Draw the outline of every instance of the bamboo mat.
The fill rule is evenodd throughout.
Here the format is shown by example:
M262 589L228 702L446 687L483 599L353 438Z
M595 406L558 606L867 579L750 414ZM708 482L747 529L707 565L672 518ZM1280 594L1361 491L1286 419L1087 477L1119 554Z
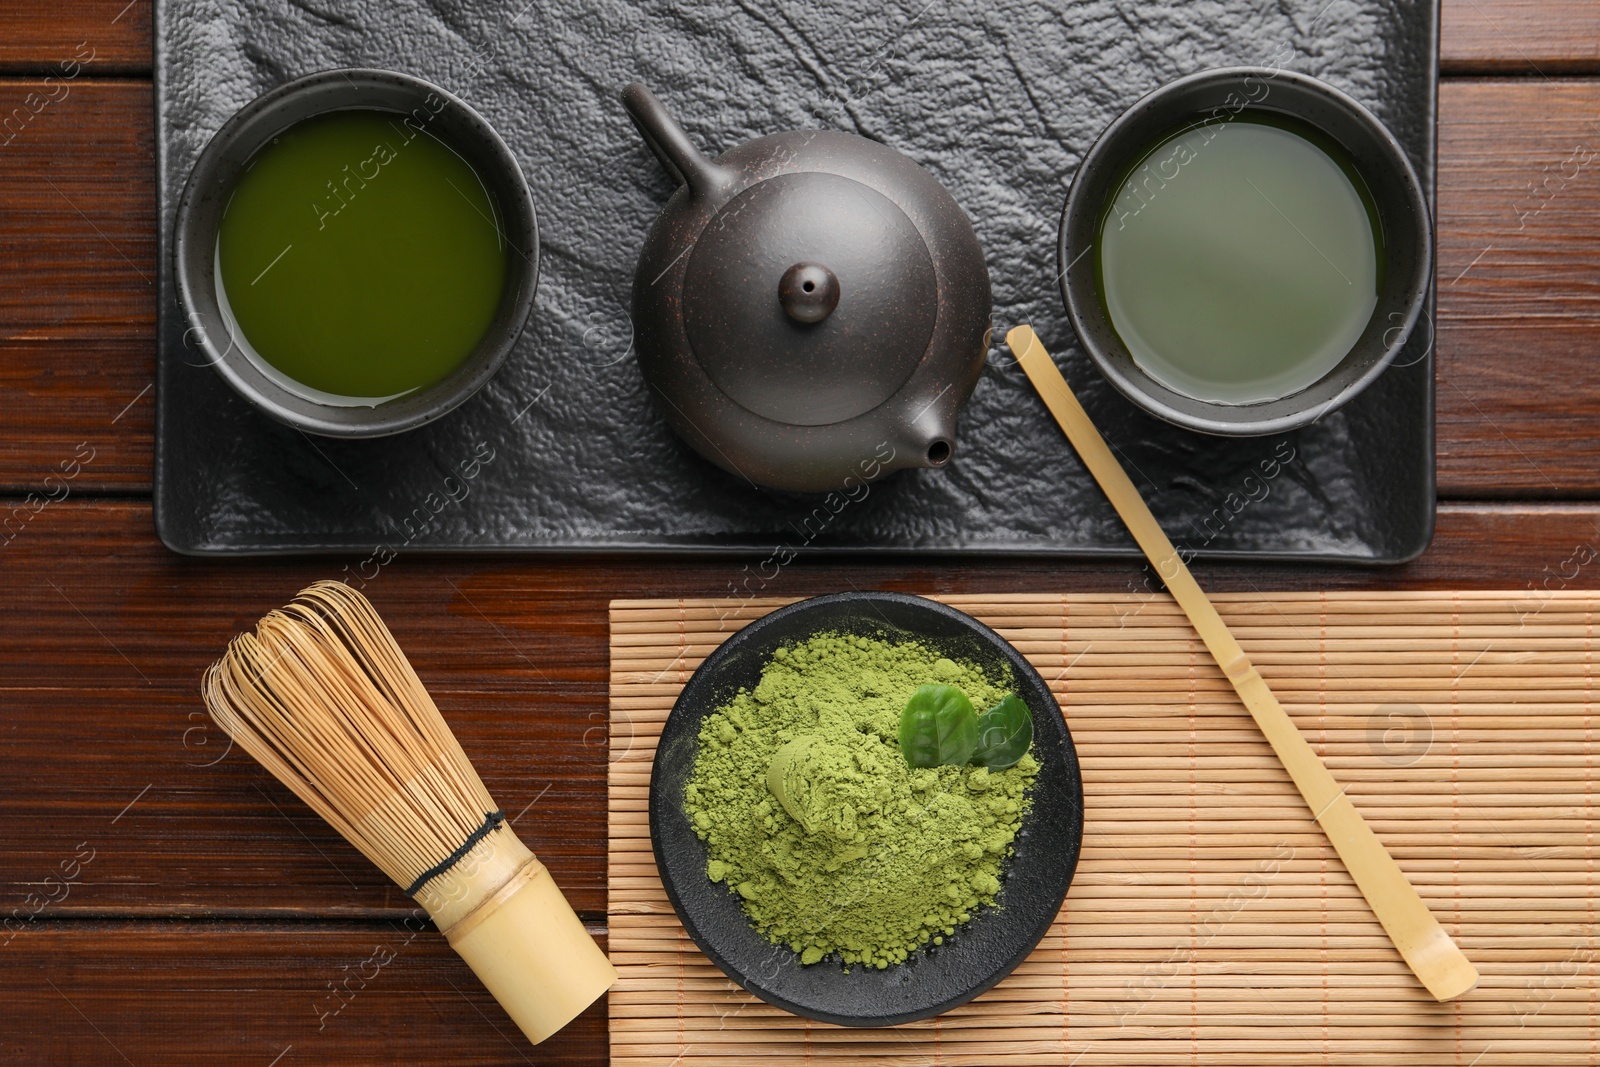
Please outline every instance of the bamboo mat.
M879 1065L1450 1064L1461 1066L1600 1064L1600 987L1597 983L1595 628L1597 597L1590 594L1443 593L1218 595L1216 605L1286 707L1444 924L1483 973L1479 988L1454 1004L1435 1005L1405 969L1268 747L1174 604L1164 596L1078 595L940 597L986 622L1015 644L1050 682L1073 733L1082 767L1087 812L1082 859L1066 903L1046 939L1013 975L976 1001L936 1019L885 1030L854 1030L805 1021L759 1002L734 986L688 941L662 891L651 854L644 804L656 737L684 681L721 639L782 601L615 601L611 606L611 746L608 856L610 953L622 976L610 995L610 1050L614 1065L866 1063Z

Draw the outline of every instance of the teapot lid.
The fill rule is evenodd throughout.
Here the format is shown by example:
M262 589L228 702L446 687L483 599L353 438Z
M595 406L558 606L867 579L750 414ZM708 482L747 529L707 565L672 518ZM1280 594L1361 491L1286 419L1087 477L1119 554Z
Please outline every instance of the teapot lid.
M811 171L783 173L748 186L724 204L702 229L686 267L682 300L683 323L694 357L717 387L743 408L770 420L799 426L819 426L845 421L870 411L895 394L918 366L929 346L938 312L938 282L927 245L914 224L893 201L866 185L841 175Z

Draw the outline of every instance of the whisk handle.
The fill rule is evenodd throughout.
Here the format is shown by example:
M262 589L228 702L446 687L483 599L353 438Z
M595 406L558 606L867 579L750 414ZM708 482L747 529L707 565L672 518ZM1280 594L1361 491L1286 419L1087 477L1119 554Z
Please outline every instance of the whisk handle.
M441 931L532 1043L540 1043L571 1021L617 981L617 973L581 923L544 865L530 853L515 874L469 913Z

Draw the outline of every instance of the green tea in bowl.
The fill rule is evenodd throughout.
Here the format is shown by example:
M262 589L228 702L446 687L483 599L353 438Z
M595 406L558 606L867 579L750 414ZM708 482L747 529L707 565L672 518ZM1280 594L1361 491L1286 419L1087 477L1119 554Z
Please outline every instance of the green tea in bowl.
M475 395L508 359L532 310L538 275L538 230L532 197L517 156L481 115L446 89L410 75L371 68L339 68L306 75L261 94L222 124L196 159L178 203L174 224L173 266L188 367L211 367L234 392L262 413L301 432L341 438L372 438L405 432L439 419Z
M1405 148L1370 110L1333 85L1293 71L1267 67L1226 67L1180 77L1134 102L1099 135L1072 176L1058 239L1058 280L1071 324L1085 352L1110 385L1144 411L1178 427L1227 437L1278 434L1319 421L1355 397L1397 361L1427 310L1433 278L1433 236L1428 196ZM1428 350L1413 341L1406 367L1427 358Z
M1342 361L1364 332L1378 303L1384 260L1382 234L1371 195L1343 149L1309 125L1276 113L1246 109L1224 122L1191 122L1161 138L1130 166L1100 221L1095 279L1113 326L1139 368L1159 383L1195 399L1229 405L1257 404L1297 393L1320 380Z
M374 110L343 110L309 119L284 131L263 149L240 179L223 214L216 246L217 298L236 336L285 386L327 404L375 405L435 385L450 375L471 355L495 318L505 283L508 255L494 198L469 163L413 116Z

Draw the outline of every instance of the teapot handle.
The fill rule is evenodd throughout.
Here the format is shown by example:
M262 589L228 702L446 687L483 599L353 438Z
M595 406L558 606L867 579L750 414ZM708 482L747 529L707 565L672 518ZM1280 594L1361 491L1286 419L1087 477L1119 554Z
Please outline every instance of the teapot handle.
M677 181L687 186L691 199L704 199L717 196L734 179L732 172L711 162L699 151L657 98L642 83L634 82L625 87L621 97L630 118L649 147L667 172Z

